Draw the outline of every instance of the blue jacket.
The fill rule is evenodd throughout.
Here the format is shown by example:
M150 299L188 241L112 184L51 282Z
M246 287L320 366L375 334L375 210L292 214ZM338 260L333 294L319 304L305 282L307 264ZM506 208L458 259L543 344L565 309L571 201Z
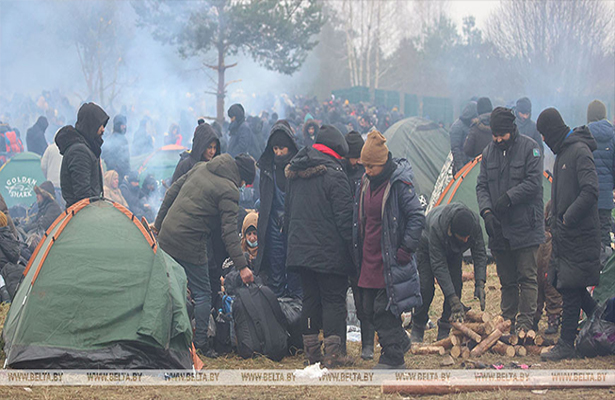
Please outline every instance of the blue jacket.
M598 146L597 150L593 151L594 159L599 182L599 189L598 208L610 210L613 209L613 190L615 186L614 171L615 173L615 137L613 125L607 120L600 120L589 124L588 126L592 135L596 141Z
M388 308L394 315L399 316L404 312L410 311L415 307L422 305L418 272L415 256L408 265L398 265L396 257L398 248L403 246L407 250L413 253L417 251L425 222L425 215L413 185L414 177L410 163L404 159L393 159L398 167L393 173L386 188L383 200L384 204L382 226L382 249L386 289L388 298ZM361 265L363 232L358 228L365 225L365 217L363 211L363 200L365 192L369 185L368 177L364 176L362 180L355 199L353 230L353 244L359 275Z

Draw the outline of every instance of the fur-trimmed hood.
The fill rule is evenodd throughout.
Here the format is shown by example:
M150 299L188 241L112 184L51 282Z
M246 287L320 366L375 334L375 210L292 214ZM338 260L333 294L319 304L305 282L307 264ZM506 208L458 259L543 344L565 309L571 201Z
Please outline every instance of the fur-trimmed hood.
M342 171L343 171L342 165L338 160L311 147L303 147L292 160L285 170L285 174L288 180L301 179L308 179L326 174L328 168L336 169Z

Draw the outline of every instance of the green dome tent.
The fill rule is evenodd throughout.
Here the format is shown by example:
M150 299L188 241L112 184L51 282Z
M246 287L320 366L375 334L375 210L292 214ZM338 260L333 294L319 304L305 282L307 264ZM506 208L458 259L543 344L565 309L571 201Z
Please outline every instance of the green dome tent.
M148 175L152 175L159 183L163 180L171 178L180 159L180 154L187 150L187 148L179 145L167 145L155 150L152 154L131 158L131 164L134 168L138 168L140 182L141 184Z
M383 133L387 140L388 147L394 157L405 158L411 163L415 177L415 186L423 204L428 204L435 183L450 152L450 140L448 132L433 122L419 117L411 117L397 122Z
M159 248L151 235L137 219L124 207L112 201L84 199L71 207L54 222L35 251L25 271L6 319L2 333L7 365L12 368L65 369L156 369L192 369L191 348L192 332L186 306L187 281L183 268Z
M18 153L6 162L0 169L0 193L5 200L8 208L18 205L31 206L36 200L36 195L34 191L34 186L39 185L45 181L45 178L41 168L41 157L34 153L30 152Z
M456 202L464 204L477 213L479 213L479 209L476 191L477 180L480 170L480 163L483 156L479 156L464 166L447 185L436 201L435 206L450 204L452 202ZM545 172L543 172L543 197L545 206L550 199L551 195L551 177ZM485 237L485 243L488 243L488 238L484 227L484 223L481 217L481 223ZM444 174L449 172L443 171Z

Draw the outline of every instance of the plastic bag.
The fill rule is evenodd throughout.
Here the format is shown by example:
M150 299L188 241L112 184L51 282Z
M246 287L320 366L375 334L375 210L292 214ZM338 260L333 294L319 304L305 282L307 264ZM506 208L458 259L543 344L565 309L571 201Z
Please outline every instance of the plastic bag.
M578 354L585 357L593 357L600 356L615 355L615 323L603 319L609 300L598 307L594 313L581 330L576 340L576 346Z

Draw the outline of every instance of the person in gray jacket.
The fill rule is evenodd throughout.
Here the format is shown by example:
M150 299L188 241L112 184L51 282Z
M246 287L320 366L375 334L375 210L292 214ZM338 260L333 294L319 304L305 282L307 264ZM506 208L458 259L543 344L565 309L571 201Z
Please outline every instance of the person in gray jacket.
M542 175L543 157L537 143L529 137L519 134L515 122L515 117L511 109L498 107L492 112L490 123L494 140L483 151L481 165L476 188L480 213L484 220L489 239L489 246L496 261L497 271L501 284L501 311L504 318L512 321L517 330L530 331L537 304L537 254L538 246L545 241L544 230L543 180Z
M464 252L470 248L474 264L475 278L475 297L480 300L481 310L485 310L485 289L487 258L482 230L478 214L470 210L466 205L459 203L452 203L434 208L426 217L426 223L422 235L417 253L418 270L420 278L421 296L423 300L422 306L418 307L413 314L411 339L412 343L419 343L423 341L425 326L428 320L428 312L434 296L435 288L434 277L438 281L445 298L442 315L438 323L438 340L448 337L451 321L464 321L464 308L460 301L462 290L462 261Z

